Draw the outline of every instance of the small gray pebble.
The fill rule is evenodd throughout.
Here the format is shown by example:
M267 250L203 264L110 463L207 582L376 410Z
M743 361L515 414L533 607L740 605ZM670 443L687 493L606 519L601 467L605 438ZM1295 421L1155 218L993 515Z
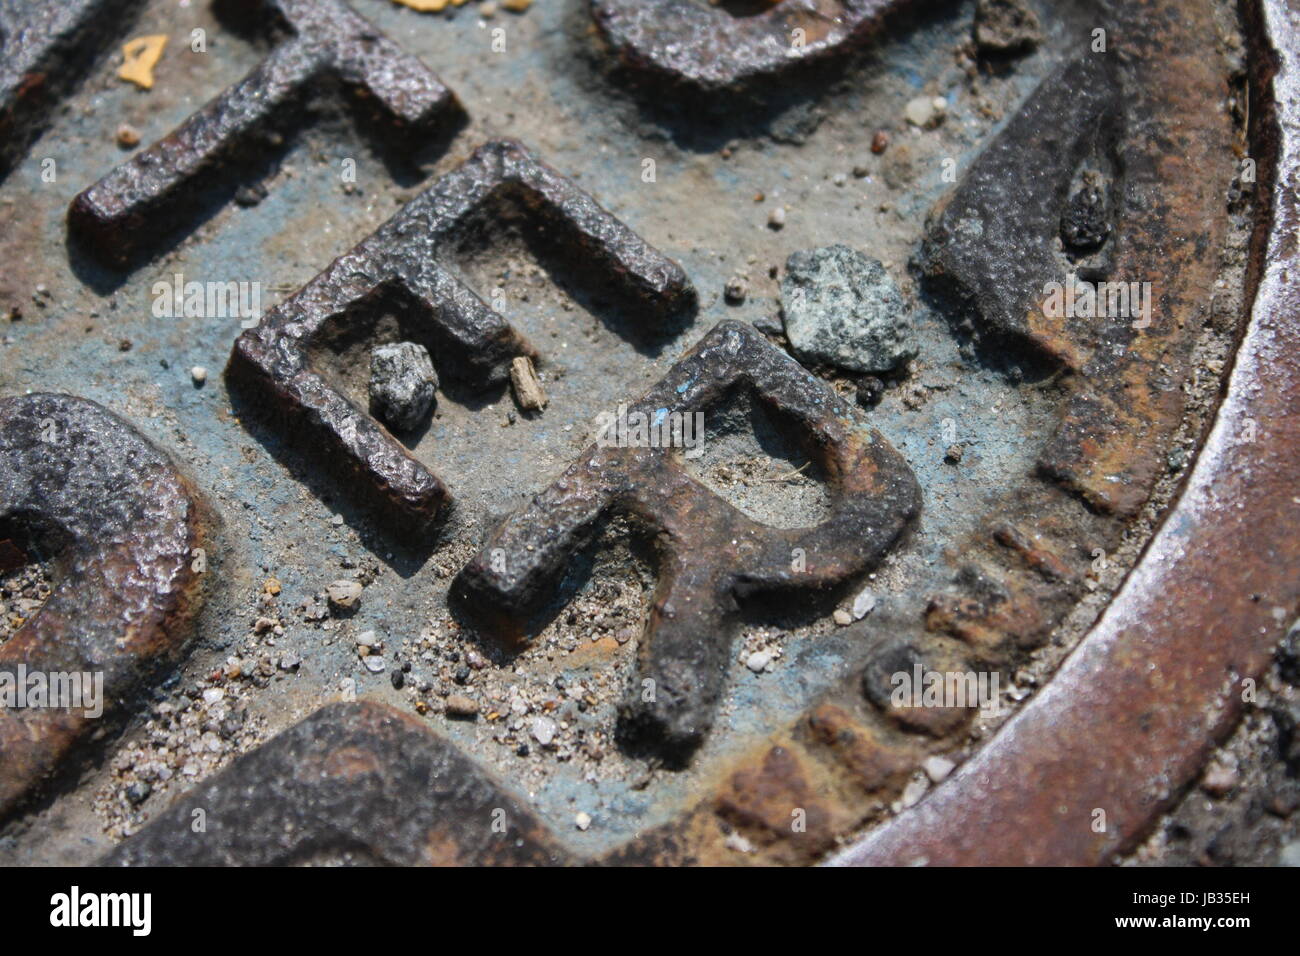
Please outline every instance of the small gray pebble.
M888 372L917 354L911 339L912 323L900 292L882 264L843 244L795 252L789 257L781 289L785 333L796 355L806 362L823 363L858 372L873 373Z
M439 382L427 350L424 346L410 342L377 346L372 352L369 392L372 411L390 427L398 431L410 431L425 421L434 405Z

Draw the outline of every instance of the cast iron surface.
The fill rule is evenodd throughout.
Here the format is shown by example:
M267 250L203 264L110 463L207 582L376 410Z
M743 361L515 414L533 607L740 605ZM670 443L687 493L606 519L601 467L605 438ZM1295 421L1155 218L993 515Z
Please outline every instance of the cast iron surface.
M1232 718L1224 687L1258 667L1297 605L1281 580L1287 519L1248 551L1228 524L1213 544L1235 584L1190 572L1171 586L1147 560L1054 681L1051 672L1100 614L1176 493L1212 412L1249 290L1244 252L1254 197L1239 179L1242 155L1268 166L1258 90L1244 131L1241 26L1226 3L1078 2L1039 8L1043 45L996 63L979 61L969 40L973 3L844 5L797 55L772 55L770 39L815 5L790 1L764 13L678 4L680 16L713 18L717 54L674 66L661 37L676 19L618 32L615 3L553 3L487 19L472 4L439 18L360 0L337 49L374 46L430 107L358 122L337 84L308 82L337 66L345 90L376 81L350 58L318 60L300 24L268 50L234 32L205 5L146 4L131 29L174 37L147 95L113 80L114 59L76 65L85 77L1 185L4 327L0 395L58 389L101 402L182 462L225 521L211 548L221 558L186 657L77 776L55 782L0 831L0 857L11 862L303 862L818 862L865 833L850 862L1099 862L1131 848L1187 783ZM908 298L918 358L873 407L853 408L857 379L795 364L773 326L781 267L790 252L842 241L880 259ZM444 388L427 429L393 437L364 413L366 352L373 343L412 336L437 344L460 328L470 347L431 349ZM706 412L704 455L592 447L596 416L639 394L646 409ZM1068 275L1154 284L1152 324L1054 322L1042 290ZM999 674L1011 724L960 707L901 707L890 698L890 676L914 668ZM261 282L263 316L159 314L159 296L186 282ZM1056 245L1083 168L1094 171L1108 214L1105 240L1085 254ZM514 354L535 355L551 401L540 415L516 412L502 372ZM1292 447L1279 424L1266 461L1230 468L1246 495L1209 515L1249 521L1252 483ZM230 101L282 63L286 109ZM679 83L646 100L645 74L724 94L774 80L757 99L698 100ZM339 576L365 584L358 608L328 610L322 591ZM1074 751L1090 705L1126 730ZM941 98L944 118L923 129L902 119L909 102ZM152 145L122 164L113 133L126 120ZM968 766L934 787L920 762L938 754ZM876 606L863 620L833 619L865 587ZM648 678L672 693L649 709L628 693ZM1264 397L1279 380L1264 371L1244 389L1276 416ZM1161 629L1178 621L1208 621L1191 643ZM1222 420L1201 469L1226 459ZM197 808L214 824L199 841L184 835ZM811 574L794 576L787 550L803 545ZM720 295L733 275L749 287L741 304ZM416 134L393 153L393 115ZM1101 835L1089 826L1099 805L1117 822ZM1044 758L1039 737L1083 761ZM192 52L186 38L201 25L210 50ZM1146 610L1145 593L1164 593L1169 607ZM519 840L500 843L497 810ZM1149 700L1169 689L1167 719Z
M122 21L140 5L134 0L75 0L54 4L38 4L17 0L6 0L0 7L0 173L6 172L22 155L59 101L59 97L74 85L85 65L93 61L97 48L117 33Z
M173 219L191 210L205 175L220 172L219 166L244 163L282 129L301 122L302 100L332 79L341 83L344 91L382 116L381 136L420 134L457 107L455 97L424 64L402 50L340 0L255 0L250 4L259 15L291 33L251 74L207 104L170 134L137 154L77 196L69 211L69 226L101 259L125 266L173 228Z
M886 13L903 5L907 0L795 0L768 4L746 16L738 16L720 6L678 2L674 0L592 0L592 13L614 52L634 66L654 71L665 79L712 91L725 90L758 78L765 78L796 66L840 53L877 30Z
M441 264L458 229L477 212L501 199L514 205L549 248L563 250L619 286L634 310L655 325L694 304L696 295L680 266L664 257L572 183L548 167L517 142L497 142L481 146L464 164L437 182L370 237L239 339L232 355L230 375L257 392L267 409L294 423L305 421L312 431L308 439L322 447L322 461L369 487L394 526L418 535L426 532L450 493L439 479L410 455L380 423L349 400L312 368L310 349L330 321L372 320L384 296L404 296L402 334L427 344L451 374L479 389L506 379L513 356L539 356L535 348ZM360 339L367 329L343 330Z
M138 839L123 845L103 862L109 865L271 865L276 866L328 862L370 865L557 865L572 861L531 813L453 747L427 732L416 720L381 704L330 704L235 765L222 778L175 805Z
M60 395L40 394L0 400L0 523L25 532L55 554L63 580L36 614L0 645L0 671L12 681L23 681L23 673L102 675L102 713L87 713L91 706L0 709L0 815L6 815L47 782L80 740L92 734L97 720L119 716L160 673L162 663L177 661L187 640L205 562L206 517L194 490L173 464L126 423L93 402Z
M882 560L920 509L920 491L906 463L878 432L854 433L847 404L747 324L728 322L718 325L646 395L627 409L627 416L642 415L653 424L697 413L709 416L734 388L744 388L799 429L808 454L829 475L831 502L828 516L813 529L773 529L747 517L686 473L673 449L593 446L550 487L491 536L480 553L459 573L454 587L468 605L517 615L547 603L567 565L591 541L599 521L611 512L631 514L648 524L656 540L658 581L645 632L640 637L637 669L619 713L620 735L629 745L677 765L687 762L712 725L725 680L740 599L764 590L796 595L856 577Z

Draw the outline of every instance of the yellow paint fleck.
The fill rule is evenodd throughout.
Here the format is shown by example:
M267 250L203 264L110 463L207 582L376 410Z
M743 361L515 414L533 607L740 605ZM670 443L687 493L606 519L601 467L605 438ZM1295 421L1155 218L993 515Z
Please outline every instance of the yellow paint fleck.
M148 90L154 86L153 70L161 58L167 39L167 35L150 35L129 40L123 47L124 62L117 74L120 79L136 84L140 88Z
M443 10L449 5L462 6L468 0L393 0L395 2L419 12L439 12Z

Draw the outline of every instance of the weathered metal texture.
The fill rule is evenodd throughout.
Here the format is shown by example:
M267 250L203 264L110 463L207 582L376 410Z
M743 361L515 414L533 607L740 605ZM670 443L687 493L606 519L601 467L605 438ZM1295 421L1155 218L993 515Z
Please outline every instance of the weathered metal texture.
M1225 196L1238 168L1232 126L1223 115L1189 123L1208 104L1224 103L1229 94L1223 75L1209 59L1176 39L1163 25L1171 16L1185 20L1186 36L1204 36L1214 29L1213 10L1162 1L1145 4L1108 3L1106 9L1116 25L1111 39L1123 69L1125 94L1132 118L1118 154L1123 200L1115 217L1122 236L1113 253L1112 281L1152 283L1150 328L1137 328L1122 319L1115 335L1105 337L1088 353L1057 430L1040 458L1040 470L1082 497L1091 507L1127 518L1146 502L1156 478L1165 470L1166 450L1186 406L1182 386L1189 374L1193 349L1212 307L1219 260L1206 250L1221 249L1226 233Z
M746 17L731 12L722 5L709 5L673 0L592 0L592 15L615 52L629 64L708 91L724 89L841 52L876 32L886 14L903 5L906 0L785 0Z
M762 742L721 774L711 795L683 816L607 853L586 856L567 851L555 830L530 812L523 800L416 719L379 703L329 704L238 761L169 808L139 834L116 847L102 862L120 866L281 865L340 862L403 865L721 865L737 862L726 836L738 832L754 842L756 863L812 863L834 846L834 836L862 816L850 795L872 794L907 777L919 754L884 743L875 732L835 706L819 706L800 727ZM789 827L792 806L806 811L808 827L797 833Z
M304 421L334 467L357 479L384 515L413 534L424 532L450 497L450 491L369 413L360 409L312 367L311 348L332 322L358 325L388 297L401 296L407 335L425 343L442 373L481 388L506 379L513 356L538 357L534 347L439 262L469 218L497 199L515 203L525 215L526 225L540 231L589 269L596 265L655 324L693 305L696 293L680 267L645 242L569 180L553 171L517 142L501 141L482 145L465 163L438 181L373 234L236 340L227 372L233 382L259 395L265 410Z
M709 793L690 811L668 824L650 829L598 860L604 865L806 865L817 862L835 848L837 835L851 831L879 809L913 774L925 751L903 737L862 721L849 709L825 702L813 708L796 723L762 740L727 766L710 784ZM737 836L748 846L744 854L736 851ZM804 825L794 826L796 813Z
M996 332L1026 338L1059 362L1071 376L1071 392L1059 427L1040 458L1040 468L1097 509L1127 517L1141 508L1163 466L1165 446L1182 413L1182 389L1192 348L1208 310L1217 262L1204 251L1221 247L1225 217L1205 212L1223 206L1223 184L1232 180L1233 150L1226 123L1184 121L1197 107L1225 99L1224 81L1215 66L1162 31L1162 3L1102 4L1103 22L1112 24L1109 51L1093 53L1068 65L1042 86L971 170L929 234L928 273L973 301L980 321ZM1078 318L1058 314L1047 287L1074 273L1088 282L1151 283L1151 316ZM1088 167L1105 181L1100 191L1115 223L1113 238L1094 253L1062 249L1057 236L1080 170ZM1204 31L1214 28L1209 10L1186 12Z
M1134 845L1178 795L1239 717L1245 678L1259 674L1300 602L1294 520L1300 461L1300 294L1290 277L1300 264L1295 238L1300 219L1294 184L1300 167L1297 104L1300 100L1300 11L1284 0L1250 5L1261 35L1274 45L1255 60L1254 142L1275 155L1267 246L1256 250L1258 289L1224 402L1183 495L1116 599L1044 691L929 800L863 839L835 861L844 864L944 864L1069 865L1102 863ZM1094 830L1097 809L1105 812L1105 829Z
M138 0L68 0L58 3L33 3L20 0L5 0L0 5L0 176L7 172L36 135L57 98L79 80L105 41L138 5Z
M620 709L620 734L626 742L678 766L687 762L710 728L725 679L739 597L758 591L804 591L836 585L868 569L885 555L920 510L920 491L911 470L879 433L854 430L848 405L746 323L721 322L626 414L646 416L653 423L673 420L668 416L704 414L738 388L749 390L797 433L806 452L827 474L831 501L827 518L813 529L777 529L752 520L691 477L682 466L680 448L594 446L528 507L505 522L458 576L453 593L514 623L553 596L554 586L575 553L589 543L602 518L617 513L644 521L655 535L658 581L648 624L639 646L636 679Z
M880 607L870 620L820 636L863 649L843 681L796 719L774 716L779 704L757 718L743 717L733 725L729 713L726 738L716 741L727 749L721 760L701 754L691 767L690 795L681 799L687 805L698 797L696 808L661 826L650 828L603 860L662 863L759 861L764 862L803 862L816 859L833 847L837 837L878 818L927 752L946 752L965 740L948 720L928 721L884 711L875 699L863 700L861 662L867 656L873 662L912 647L934 661L934 653L966 649L988 668L1006 670L1023 660L1022 649L1041 642L1072 605L1081 583L1078 579L1087 566L1089 549L1095 545L1110 550L1123 526L1116 513L1095 512L1050 477L1046 480L1008 481L1006 497L988 509L989 519L965 541L961 533L945 540L957 578L953 592L937 596L925 618L930 634L920 634L919 613L902 626L883 625ZM1223 63L1207 51L1206 38L1216 35L1200 3L1146 5L1130 19L1112 14L1096 16L1096 22L1109 28L1113 57L1121 55L1118 40L1127 44L1126 64L1116 71L1126 95L1132 136L1176 122L1182 135L1222 141L1231 124L1223 110L1206 106L1220 103L1228 90L1219 73L1219 88L1183 95L1186 80L1177 69L1191 70L1193 88ZM1196 225L1213 224L1193 242L1206 265L1196 273L1203 278L1210 275L1219 252L1213 237L1226 219L1220 194L1228 188L1224 169L1231 165L1230 153L1212 151L1215 161L1190 174L1180 140L1165 139L1171 182L1148 194L1164 216L1169 195L1181 202L1196 188L1202 191L1184 217ZM215 443L210 434L198 449L215 475L228 465L239 477L245 493L254 495L259 505L248 512L266 516L279 507L283 514L303 515L302 527L320 510L315 502L297 512L288 510L296 488L279 473L274 484L253 484L250 479L266 471L264 462L249 454L244 463L227 461L207 448ZM43 338L32 333L41 329L36 323L24 322L10 328L23 344L28 363L48 363L48 374L59 380L84 375L86 351L78 351L70 336ZM189 434L204 437L208 418L221 425L229 421L197 405L213 390L192 389L184 368L194 360L212 366L211 354L225 354L229 342L215 346L215 353L194 352L183 360L171 352L166 355L180 372L181 389L170 386L163 393L169 409L177 411ZM155 379L155 349L143 350L140 345L154 340L154 327L145 329L125 315L117 317L115 328L130 332L136 343L135 350L121 355L113 373L131 385ZM668 235L671 241L682 240L683 258L700 287L720 286L736 260L733 255L719 265L687 246L709 244L688 228L692 217L685 214L672 224L684 227ZM592 191L631 204L639 223L654 215L655 204L646 205L647 189L624 196L616 185L627 173L615 160L582 167L602 184ZM547 146L559 152L587 148L585 130L599 131L604 117L598 99L577 117L564 117L556 128L566 131ZM1151 80L1133 81L1144 57L1168 55L1158 50L1153 54L1131 52L1142 36L1157 28L1168 32L1167 44L1182 57L1178 67L1163 71L1148 70ZM412 618L400 615L400 590L383 590L379 582L368 597L376 622L400 631L412 626ZM224 250L258 248L268 261L275 261L277 247L264 245L266 218L249 222L249 235L215 237L214 244ZM765 703L798 682L811 682L810 666L805 663L763 675ZM266 535L267 546L259 545L239 555L250 567L277 560L269 544L303 542L297 528ZM1037 783L1032 773L1018 786L1014 776L1023 765L1012 764L996 798L1016 810ZM796 176L820 175L825 171L810 158L811 150L787 153L772 147L773 161L792 166ZM556 793L573 794L552 784L536 792L537 812L549 819L569 819ZM662 807L660 793L688 774L655 775L644 805ZM1119 249L1129 232L1146 228L1141 215L1131 222L1117 223L1103 250ZM1001 217L1015 218L1023 191L1037 187L1034 177L1018 182L1019 191L1007 191L1008 204L998 211ZM985 832L996 832L1000 850L1025 844L1026 829L992 831L985 827ZM903 449L912 428L905 415L890 422L890 438ZM907 448L911 461L930 493L932 475L923 453ZM755 853L742 855L723 841L734 829L758 848ZM808 832L794 834L787 823L792 806L807 809ZM1062 382L1081 389L1089 374L1062 361ZM289 589L307 591L320 583L309 579L300 586L288 583L299 570L286 563L277 569ZM1209 302L1213 284L1207 280L1184 297L1184 301ZM899 74L911 68L912 62L895 49L883 51ZM1253 590L1254 570L1239 572L1236 584L1220 594L1232 595L1241 586ZM217 619L214 629L224 637L240 636L244 621L231 626ZM478 766L499 765L488 751L468 750ZM566 833L563 841L591 847L592 834ZM112 132L79 120L72 128L82 135L88 127L99 137ZM1151 414L1178 421L1178 408L1163 404ZM1179 603L1186 621L1201 621L1203 610L1189 611L1190 604ZM540 71L504 74L518 87L520 77L553 76ZM759 219L756 231L761 235L795 240L791 228L775 235L763 230ZM675 209L684 208L677 197L683 194L693 206L700 193L689 190L672 198ZM1141 740L1142 730L1120 722L1120 733ZM295 699L289 690L284 699L296 707L312 690L305 687ZM29 373L15 377L15 388L36 386ZM826 241L824 232L797 238L799 244ZM1160 281L1149 273L1123 277L1157 281L1157 297L1163 293ZM956 127L951 115L948 124L925 135L936 137ZM537 123L541 109L531 116L518 115L516 123ZM1034 442L1034 431L1016 435L1016 441L1029 445ZM1036 69L1036 62L1019 66L1022 80ZM1238 540L1214 547L1240 552L1243 548ZM337 661L322 647L323 667L327 669ZM942 485L935 488L934 513L940 512ZM318 195L295 180L310 202L318 201ZM514 69L523 70L526 54L511 58ZM977 847L963 859L978 862L983 848ZM953 150L961 163L973 144ZM582 95L556 96L568 103L582 103ZM629 147L611 150L611 155L638 155ZM256 542L262 530L252 523L248 540ZM468 26L464 17L444 25L449 29ZM766 740L752 740L767 734L779 723L787 724ZM1154 26L1142 26L1138 21L1150 11ZM1178 317L1200 320L1194 311L1184 310ZM535 7L534 15L552 17L554 12ZM804 688L798 707L815 695ZM889 640L877 648L872 632ZM1143 117L1158 116L1160 123L1151 127ZM1087 350L1080 350L1080 367L1086 368ZM926 577L918 586L934 587L933 577ZM737 237L737 247L744 247L743 233L728 233ZM32 272L29 284L49 276ZM1219 594L1209 598L1217 605L1227 604ZM90 385L101 390L115 386L110 382ZM1265 609L1271 601L1266 591L1260 590ZM580 126L577 132L562 122L565 118ZM566 74L555 78L567 92ZM1257 560L1267 560L1268 540ZM245 274L228 270L212 274L223 276ZM224 251L215 261L226 264L230 261ZM598 814L592 833L599 832L602 822ZM1041 131L1052 134L1052 123L1045 122ZM938 800L945 786L926 800ZM449 727L449 737L465 728ZM1198 634L1194 652L1203 651ZM623 838L611 835L603 846ZM547 29L556 29L554 20L546 20ZM1261 111L1252 103L1252 116L1257 117ZM1182 375L1177 365L1170 367L1175 376ZM583 161L574 157L567 162L576 166ZM739 674L736 685L752 675ZM402 581L396 586L410 588L412 582ZM495 95L500 86L484 87ZM437 593L435 584L428 589L430 597ZM458 43L459 49L472 49L470 44ZM1012 272L996 272L996 280ZM741 757L731 746L739 742ZM137 301L148 302L142 290ZM387 694L387 687L370 691ZM724 208L716 201L705 206ZM835 222L823 215L822 224ZM846 223L845 236L854 234ZM875 250L879 235L870 240ZM311 223L331 222L327 217ZM880 635L887 627L895 632ZM818 156L832 151L816 150ZM315 527L305 533L317 535Z
M807 715L737 763L734 775L685 819L651 832L616 855L622 861L649 859L674 864L736 860L723 847L727 827L737 829L756 848L750 860L788 863L812 860L833 846L834 836L873 820L925 753L948 749L970 715L953 708L896 708L870 686L867 697L889 724L883 725L840 686ZM924 619L930 635L880 635L864 679L907 669L913 659L938 672L994 669L1008 673L1048 637L1081 593L1093 546L1116 541L1123 525L1120 513L1088 508L1076 492L1043 473L1044 480L1016 489L976 532L947 555L957 571L952 590L933 596ZM1073 739L1074 728L1117 751L1145 739L1152 708L1120 702L1148 677L1147 661L1128 656L1077 676L1070 691L1084 701L1060 721L1025 732L1018 743L1029 748L1036 736L1046 739L1033 753L1051 767L1038 773L1021 761L1003 769L994 758L980 761L980 777L944 803L940 813L894 824L898 834L865 860L897 862L1024 862L1040 851L1050 857L1055 839L1064 859L1073 846L1042 821L1066 804L1074 841L1092 838L1092 807L1103 806L1109 815L1121 813L1126 846L1159 809L1154 801L1119 807L1100 798L1071 798L1076 777L1088 776L1087 787L1122 790L1129 782L1109 779L1119 765L1111 753L1074 763L1054 757L1053 748ZM1221 110L1194 109L1180 75L1165 72L1168 62L1142 63L1154 53L1127 56L1119 75L1131 122L1176 126L1186 155L1211 156L1219 179L1196 179L1173 164L1175 180L1156 193L1138 157L1129 159L1140 174L1123 186L1159 209L1158 215L1125 217L1102 252L1119 260L1133 247L1170 249L1169 271L1156 295L1179 304L1165 372L1178 377L1135 387L1160 389L1185 376L1187 364L1178 365L1179 350L1189 347L1210 297L1226 217L1225 195L1233 174L1230 126ZM1193 32L1209 28L1206 9L1157 5L1145 26L1135 14L1100 19L1112 37L1144 46L1154 25L1180 23ZM1045 115L1020 144L1032 152L1038 140L1075 136L1105 144L1119 120L1098 117L1081 131ZM1218 673L1197 670L1205 649L1199 640L1189 655L1170 664L1166 673L1174 683L1190 671L1201 684L1186 697L1214 714L1213 694L1200 693ZM1278 619L1290 620L1296 606L1293 587L1267 612L1268 634L1257 633L1248 664L1258 668L1278 634ZM1082 684L1107 682L1112 672L1132 676L1104 718L1083 720L1091 701L1106 696L1101 689L1085 692ZM1009 153L999 171L1005 196L1038 195L1039 185ZM1220 103L1228 91L1208 92L1210 72L1202 61L1182 56L1175 64L1204 102ZM1017 275L1016 258L1035 259L1033 243L1011 244L982 280L995 284ZM1211 738L1197 720L1182 728L1172 719L1161 724L1197 742L1201 749L1179 766L1181 784L1198 767ZM1148 455L1148 434L1166 434L1179 419L1180 404L1164 401L1139 436ZM977 319L1003 334L1029 336L1031 326L998 325L997 301L977 302ZM1041 300L1044 281L1063 278L1064 271L1024 276L1016 288L1031 307ZM1101 373L1081 362L1077 372L1059 351L1050 350L1065 369L1065 383L1077 389ZM1042 215L1040 239L1049 250L1060 223L1060 209ZM1175 626L1204 618L1205 608L1189 602L1166 620ZM806 811L807 829L794 833L787 818L794 806ZM1078 157L1051 155L1049 168L1074 168ZM1054 195L1067 200L1069 178L1051 180ZM990 812L961 809L985 800L996 803ZM1191 223L1195 228L1165 233L1168 222ZM1082 323L1073 332L1077 340L1093 346ZM1162 302L1156 301L1153 330L1159 334ZM1185 42L1170 34L1164 42L1181 50ZM943 786L922 808L939 799L949 789ZM1160 280L1157 276L1130 273L1127 278ZM1005 218L1013 204L991 209ZM1103 453L1106 447L1083 446L1088 454ZM1220 553L1227 546L1215 543L1207 553ZM1026 841L1027 832L1050 835ZM911 852L915 844L937 852ZM1127 765L1143 767L1140 754ZM1101 437L1123 440L1123 431ZM1028 107L1041 106L1043 92ZM1249 623L1258 629L1262 614Z
M931 597L925 627L960 638L990 663L1007 662L1043 642L1080 595L1093 547L1109 552L1127 520L1147 501L1156 478L1165 470L1168 441L1181 420L1192 349L1209 313L1227 221L1225 196L1234 171L1234 140L1227 116L1195 104L1220 103L1229 95L1220 72L1163 27L1173 10L1158 2L1140 6L1100 3L1097 22L1106 25L1110 50L1069 62L1039 87L933 217L921 262L934 288L969 305L976 330L1002 340L1028 342L1058 364L1067 393L1061 422L1039 456L1040 481L1008 500L1006 510L950 556L957 569L952 587ZM1047 307L1050 284L1064 285L1072 271L1085 281L1151 283L1149 327L1137 318L1057 317ZM1108 240L1096 251L1067 250L1057 238L1082 169L1096 175L1112 225ZM1179 6L1176 20L1189 38L1214 27L1208 8ZM1087 509L1062 501L1061 491L1080 500Z
M109 865L293 865L347 857L353 862L398 865L561 865L572 861L529 810L503 791L454 746L439 739L416 720L384 705L363 702L330 704L237 762L169 809L134 838L120 845L102 861Z
M1076 341L1081 336L1110 332L1059 319L1051 323L1035 310L1047 282L1063 279L1063 255L1056 240L1077 166L1096 154L1112 162L1124 134L1124 99L1114 58L1100 52L1071 61L1042 83L998 137L983 151L926 235L927 276L969 300L983 322L1002 334L1026 338L1070 369L1079 370L1095 343ZM1121 199L1121 183L1111 181L1108 199L1112 206ZM1089 260L1081 268L1094 275L1106 271Z
M123 707L165 661L179 656L196 603L200 574L193 566L206 531L205 511L195 491L172 463L128 425L93 402L64 395L39 394L0 401L0 520L11 522L56 548L57 584L44 606L0 648L0 671L17 681L20 664L27 672L103 674L104 718ZM52 774L95 721L80 710L47 708L0 709L0 818L8 813Z
M168 232L185 205L195 200L200 177L217 172L222 165L246 160L268 134L301 121L302 111L294 108L329 77L366 98L366 106L375 106L392 131L412 135L426 131L458 107L455 96L426 65L402 50L342 0L259 0L262 7L292 33L249 76L211 101L168 136L140 152L78 195L69 208L69 229L105 262L120 267L130 264Z

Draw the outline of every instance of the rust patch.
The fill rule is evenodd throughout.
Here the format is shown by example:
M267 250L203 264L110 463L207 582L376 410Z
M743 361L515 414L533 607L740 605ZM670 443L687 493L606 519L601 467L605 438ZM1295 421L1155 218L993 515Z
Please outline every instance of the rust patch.
M31 675L77 674L102 679L102 716L91 706L0 709L0 818L40 788L99 721L123 709L165 662L179 657L197 601L208 517L195 491L168 460L126 423L93 402L62 395L39 394L0 400L0 519L18 522L50 538L60 569L60 580L42 609L0 648L0 674L17 684Z
M373 753L357 747L347 747L331 752L322 765L322 773L326 776L350 780L379 772L379 765Z
M758 765L737 770L716 800L718 814L755 840L768 844L779 840L800 842L803 853L813 855L823 852L834 839L834 822L832 812L809 782L807 769L792 751L782 745L770 747Z
M806 721L812 743L827 751L828 759L845 771L855 786L869 794L899 788L916 766L917 752L884 742L878 730L857 720L845 709L833 703L822 703L808 715Z

